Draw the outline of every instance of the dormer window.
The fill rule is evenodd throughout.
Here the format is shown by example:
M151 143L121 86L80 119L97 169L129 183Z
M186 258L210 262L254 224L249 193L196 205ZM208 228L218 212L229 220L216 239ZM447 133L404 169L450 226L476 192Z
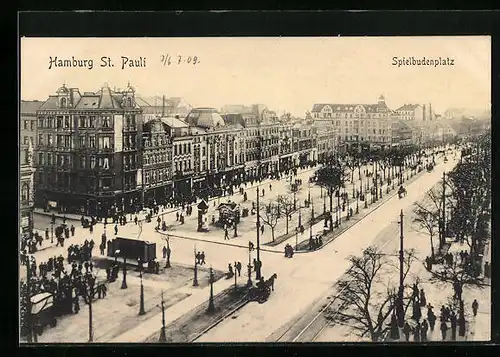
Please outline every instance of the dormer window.
M128 107L132 107L132 98L128 97L130 98L127 98L127 105Z
M65 98L61 98L60 101L60 107L62 108L66 108L67 106L67 99Z

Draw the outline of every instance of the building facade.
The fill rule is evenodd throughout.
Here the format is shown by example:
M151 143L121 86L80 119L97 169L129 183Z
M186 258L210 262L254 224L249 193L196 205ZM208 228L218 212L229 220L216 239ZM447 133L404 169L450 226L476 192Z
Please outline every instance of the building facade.
M135 102L135 90L129 85L123 92L114 92L106 85L98 91L80 93L79 88L68 88L63 85L43 103L37 112L38 130L36 154L36 204L41 207L54 207L60 212L68 212L109 217L118 212L132 212L139 206L141 197L138 182L141 161L140 150L142 124L141 111Z
M163 122L161 118L155 118L143 124L142 135L142 165L141 169L142 179L142 204L148 208L156 204L164 204L170 201L173 196L172 175L172 139L168 125Z
M354 149L358 150L374 148L385 148L390 146L392 141L392 121L390 120L392 112L386 105L384 96L380 96L377 104L315 104L311 112L312 117L316 123L329 123L333 125L337 134L338 146L346 145L348 149Z
M34 174L35 170L33 166L33 147L29 142L28 148L24 154L26 155L24 158L20 157L20 224L20 232L21 236L27 236L29 237L33 230L33 219L34 197Z

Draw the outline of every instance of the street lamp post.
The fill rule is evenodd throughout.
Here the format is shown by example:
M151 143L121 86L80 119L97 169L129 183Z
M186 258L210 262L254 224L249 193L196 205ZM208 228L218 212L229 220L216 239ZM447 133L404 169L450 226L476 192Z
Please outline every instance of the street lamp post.
M143 265L142 260L139 260L139 264L140 280L140 306L139 315L143 316L146 312L145 313L144 302L144 296L143 277Z
M166 342L166 332L165 315L164 298L163 291L162 289L161 296L161 302L162 320L162 326L159 339L159 342Z
M121 289L127 289L126 274L127 276L126 261L126 256L124 256L123 269L123 277L121 287Z
M210 267L209 274L210 292L209 303L207 311L209 312L213 312L215 309L213 291L214 275L212 267Z
M194 273L193 286L198 286L197 271L198 260L196 256L196 244L194 247L194 255L195 259L194 268Z
M51 244L53 244L54 234L54 224L55 223L51 222Z

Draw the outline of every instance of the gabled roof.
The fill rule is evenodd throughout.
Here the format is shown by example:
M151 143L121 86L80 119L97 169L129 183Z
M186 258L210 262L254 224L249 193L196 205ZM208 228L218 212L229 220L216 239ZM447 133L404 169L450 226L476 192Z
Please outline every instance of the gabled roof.
M117 99L113 94L110 88L106 87L101 89L100 93L101 97L100 98L99 109L114 109L121 108L120 102ZM84 98L83 96L82 99Z

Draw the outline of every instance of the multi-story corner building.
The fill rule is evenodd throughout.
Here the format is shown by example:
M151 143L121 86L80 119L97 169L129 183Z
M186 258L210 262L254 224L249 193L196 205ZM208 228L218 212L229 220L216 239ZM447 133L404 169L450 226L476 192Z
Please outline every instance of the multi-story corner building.
M140 182L140 146L142 125L141 110L135 102L135 90L129 85L124 91L116 92L105 86L98 91L80 93L79 88L68 88L63 85L43 103L37 112L38 126L36 160L37 173L36 178L36 202L39 207L55 207L61 212L69 212L89 214L109 217L119 211L132 212L140 203L140 190L138 186L138 176Z
M34 180L33 178L35 170L33 167L33 148L30 142L28 144L28 148L23 154L20 161L20 233L22 237L24 235L29 236L33 230L33 218L34 196Z
M143 124L142 135L142 174L142 202L144 206L151 206L156 203L163 204L170 201L173 195L172 178L172 139L170 135L170 129L164 121L168 122L167 118L155 118Z
M376 147L383 148L390 146L392 139L392 131L391 111L386 105L384 96L380 96L377 104L315 104L311 112L313 118L315 122L330 122L336 128L338 141L346 144L348 148L362 150Z

